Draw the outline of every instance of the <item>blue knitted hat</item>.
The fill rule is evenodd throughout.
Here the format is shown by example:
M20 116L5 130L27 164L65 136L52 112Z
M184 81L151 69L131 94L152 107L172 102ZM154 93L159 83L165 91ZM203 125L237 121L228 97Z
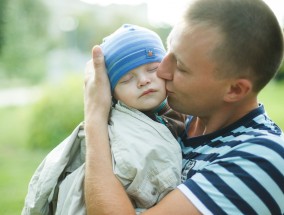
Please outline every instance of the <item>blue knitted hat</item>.
M134 25L125 24L117 30L112 34L105 38L104 39L101 45L105 58L105 62L108 75L110 81L111 87L112 92L120 79L131 70L136 68L142 65L155 62L161 62L166 53L165 49L161 40L159 36L154 32L148 29Z

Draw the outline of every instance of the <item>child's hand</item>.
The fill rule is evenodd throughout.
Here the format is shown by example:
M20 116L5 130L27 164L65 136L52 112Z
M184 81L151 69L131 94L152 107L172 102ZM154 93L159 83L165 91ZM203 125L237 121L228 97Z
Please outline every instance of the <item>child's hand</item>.
M97 119L108 120L109 111L111 106L111 96L110 85L105 66L104 57L101 49L99 46L95 46L92 51L93 59L88 62L86 66L85 73L85 88L84 93L85 123L96 123Z

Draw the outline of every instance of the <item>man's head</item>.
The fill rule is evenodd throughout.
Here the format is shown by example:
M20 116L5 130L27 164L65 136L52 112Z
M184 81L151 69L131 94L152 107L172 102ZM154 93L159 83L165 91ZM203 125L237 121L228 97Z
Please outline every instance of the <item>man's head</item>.
M170 106L177 111L202 117L210 117L218 112L233 106L239 105L244 106L256 106L256 94L269 82L276 72L282 59L283 51L283 39L281 29L274 15L268 7L260 0L196 0L191 4L181 22L177 23L174 27L168 38L168 53L160 64L158 71L158 76L167 80L166 85L168 92L168 101Z
M105 58L105 62L111 86L112 93L115 99L121 101L131 107L144 111L152 110L159 106L166 98L165 81L157 76L156 72L159 64L166 53L165 49L159 36L154 32L148 29L134 25L124 25L112 34L104 39L104 41L101 45Z
M212 55L218 63L219 76L227 77L233 76L247 78L253 82L253 91L258 92L275 76L283 57L283 37L281 28L275 16L269 7L261 0L197 0L188 10L185 16L185 22L195 25L203 24L210 28L217 28L222 36L222 39L213 51Z

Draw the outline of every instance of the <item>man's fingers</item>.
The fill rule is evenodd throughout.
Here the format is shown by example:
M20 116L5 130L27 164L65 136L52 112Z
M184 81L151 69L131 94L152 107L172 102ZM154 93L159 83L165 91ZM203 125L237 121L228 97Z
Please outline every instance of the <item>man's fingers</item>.
M103 72L105 73L106 71L105 67L104 56L100 47L100 46L97 45L93 47L92 53L94 68L97 74L98 73Z
M85 68L85 86L87 82L91 79L93 80L95 75L94 68L93 60L92 59L88 61Z
M91 80L95 80L95 74L99 74L106 73L104 58L104 56L100 47L100 46L97 45L93 47L92 54L92 59L87 62L85 70L85 85L87 81L91 79Z
M109 80L107 75L107 71L105 65L104 56L102 50L100 46L96 45L97 46L94 46L92 51L93 59L93 65L95 72L95 82L100 85L102 85L104 86L104 92L106 88L105 87L110 88Z
M95 113L99 113L102 115L108 116L111 105L111 94L110 85L105 65L103 52L99 46L95 46L92 51L92 59L87 63L85 71L84 101L85 105L85 113L87 116L92 115Z

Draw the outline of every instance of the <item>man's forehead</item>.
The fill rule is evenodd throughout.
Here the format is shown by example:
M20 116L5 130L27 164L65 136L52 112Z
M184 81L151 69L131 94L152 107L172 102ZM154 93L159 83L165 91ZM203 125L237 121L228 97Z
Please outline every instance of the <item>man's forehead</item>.
M198 40L200 39L204 40L208 40L213 37L217 40L221 41L223 35L220 33L220 29L216 26L209 25L211 24L207 22L199 23L187 23L183 22L174 26L167 39L167 45L169 49L172 45L176 43L180 43L180 39L181 40L185 38L192 40L194 38Z

